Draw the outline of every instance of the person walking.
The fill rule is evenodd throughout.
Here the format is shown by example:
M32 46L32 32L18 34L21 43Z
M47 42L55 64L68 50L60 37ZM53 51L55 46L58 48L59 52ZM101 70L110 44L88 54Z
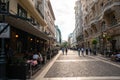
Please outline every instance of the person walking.
M84 48L81 48L81 51L83 57L84 55Z
M86 55L88 55L88 49L86 47Z
M78 48L78 56L80 56L80 48Z
M64 56L64 48L62 48L62 52Z
M66 56L68 51L67 47L66 46L65 50L66 52Z
M92 51L90 47L89 50L89 55L91 55Z

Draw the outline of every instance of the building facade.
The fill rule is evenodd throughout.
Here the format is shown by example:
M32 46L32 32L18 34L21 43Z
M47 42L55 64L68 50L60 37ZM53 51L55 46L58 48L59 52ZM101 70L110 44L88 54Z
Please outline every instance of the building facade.
M46 7L44 9L45 13L44 11L45 18L44 19L47 25L46 27L46 31L45 31L49 36L49 48L53 49L55 45L55 39L56 41L55 36L56 32L55 27L55 23L54 25L55 18L54 14L50 0L41 0L45 3L44 7Z
M2 42L4 37L4 43L5 42L4 46L3 44L1 41L0 45L0 47L3 51L3 47L4 47L4 51L7 52L9 47L10 48L11 48L16 56L23 57L24 53L27 52L31 54L32 54L36 51L38 51L42 53L44 55L46 55L46 52L50 46L55 47L53 46L55 39L55 28L54 24L55 18L50 1L50 0L14 0L0 0L0 25L3 26L5 26L0 30L3 32L0 32L0 42L1 40ZM5 37L5 34L2 34L9 30L9 37Z
M97 41L96 49L100 52L102 53L105 50L119 50L120 48L120 10L119 12L120 6L120 0L80 0L82 4L82 9L83 15L82 20L83 18L83 29L84 41L84 45L85 47L94 48L93 43L92 43L94 39Z
M79 47L83 47L83 24L82 26L83 22L82 20L84 20L82 18L83 14L82 9L82 5L80 0L79 0L75 2L77 3L76 4L74 10L75 8L75 24L76 36L76 40Z
M56 45L59 46L61 45L62 41L61 31L60 30L56 24L56 37L55 35L56 39Z
M77 47L76 34L76 30L75 28L72 34L72 38L71 47L77 48L75 47Z
M72 45L72 39L73 33L70 33L68 37L68 47L70 48L74 47Z

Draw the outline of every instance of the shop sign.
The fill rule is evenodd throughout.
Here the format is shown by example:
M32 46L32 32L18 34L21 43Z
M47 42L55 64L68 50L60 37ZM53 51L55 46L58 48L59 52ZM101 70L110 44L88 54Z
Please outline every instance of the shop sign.
M8 24L9 23L0 23L0 38L10 38L10 28Z

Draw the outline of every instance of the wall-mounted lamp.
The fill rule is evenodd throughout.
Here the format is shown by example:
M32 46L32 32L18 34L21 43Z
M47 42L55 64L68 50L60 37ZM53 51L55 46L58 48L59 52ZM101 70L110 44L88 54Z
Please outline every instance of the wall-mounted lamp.
M34 39L30 38L31 41Z
M16 34L15 37L18 38L19 36L20 35Z
M37 40L37 44L39 41L40 40Z

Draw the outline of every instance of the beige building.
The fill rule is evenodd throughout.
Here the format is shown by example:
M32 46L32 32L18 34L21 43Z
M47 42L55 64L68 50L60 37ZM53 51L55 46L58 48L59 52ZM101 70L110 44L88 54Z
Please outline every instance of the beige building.
M119 11L120 7L120 0L81 0L83 13L83 29L84 33L83 31L84 37L84 46L87 47L93 48L93 44L92 43L93 39L96 39L97 41L97 49L101 51L103 51L105 49L109 50L109 49L113 50L118 49L120 49L120 9Z
M4 4L0 5L4 8L0 8L0 22L4 22L8 23L10 27L10 37L6 42L6 46L10 46L18 53L22 53L26 50L30 51L30 50L34 51L35 50L44 51L54 43L55 31L54 23L55 19L54 13L51 5L50 0L8 0L8 2L0 2ZM3 15L5 16L5 20L3 21Z
M53 48L54 47L55 37L55 28L54 24L55 18L50 1L51 0L0 0L0 54L1 60L0 60L3 66L3 67L1 67L1 70L3 70L3 73L0 73L4 75L2 79L5 77L5 79L18 79L25 80L29 78L33 75L41 68L41 64L45 64L51 57L51 55L47 52L49 48ZM40 52L41 53L43 60L38 62L36 59L36 65L32 65L31 62L35 61L33 58L33 54L39 53ZM8 65L6 66L3 65Z
M82 5L80 0L77 0L75 6L74 10L75 8L75 30L76 34L75 39L76 39L77 47L83 47L83 18L82 20L83 14L82 9Z
M44 19L47 25L46 27L46 31L49 35L50 40L49 45L50 43L50 48L53 48L54 47L56 43L55 38L55 32L56 34L55 27L55 23L54 25L55 18L54 14L50 0L43 0L45 3L44 7L46 7L44 9L45 13L44 11L45 18Z

